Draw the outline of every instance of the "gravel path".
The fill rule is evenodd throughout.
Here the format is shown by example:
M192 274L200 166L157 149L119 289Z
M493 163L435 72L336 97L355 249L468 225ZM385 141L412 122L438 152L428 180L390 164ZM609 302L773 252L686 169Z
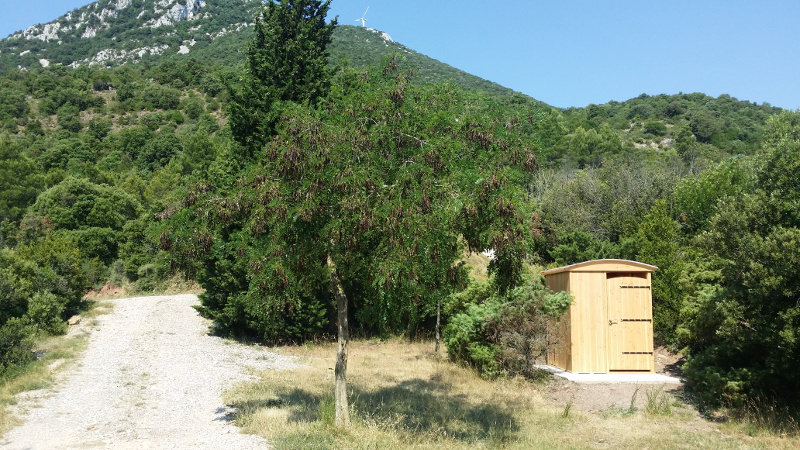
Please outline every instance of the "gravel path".
M67 372L64 380L50 393L37 401L37 407L29 409L24 424L8 432L0 442L0 449L165 448L221 449L259 449L269 447L261 437L241 434L229 420L231 409L222 403L221 393L235 382L248 379L246 367L278 370L295 366L293 359L258 348L230 342L208 334L208 323L191 306L199 303L195 295L113 299L113 312L99 317L99 324L91 333L87 350L79 363Z

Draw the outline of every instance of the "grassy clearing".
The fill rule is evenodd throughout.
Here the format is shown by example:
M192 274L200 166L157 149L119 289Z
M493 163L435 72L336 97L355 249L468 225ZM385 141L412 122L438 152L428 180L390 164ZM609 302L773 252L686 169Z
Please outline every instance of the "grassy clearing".
M753 399L745 407L728 411L731 420L727 427L750 436L758 436L763 438L776 437L784 437L797 439L800 443L800 426L795 415L787 407L778 407L774 403L760 399Z
M14 375L4 379L0 379L0 436L13 427L20 424L21 420L14 415L13 408L19 401L19 395L26 392L39 390L48 388L55 383L57 375L70 366L85 349L88 342L88 333L71 333L65 336L53 336L41 338L37 344L36 351L39 356L37 360ZM111 303L99 301L90 301L90 308L83 313L81 326L86 327L94 326L97 316L111 312Z
M582 414L568 404L554 405L543 399L541 387L522 379L491 381L483 380L471 371L434 358L432 343L362 341L352 344L348 373L354 424L350 429L337 429L333 424L333 368L336 347L331 344L280 348L281 352L298 356L307 367L283 372L259 371L260 380L240 384L226 394L225 401L237 408L236 423L247 432L264 436L277 448L475 448L643 448L654 449L693 448L796 448L800 441L770 434L750 436L733 426L726 426L720 431L716 425L689 415L672 413L673 398L656 388L637 394L648 396L648 411L632 410L617 414Z
M166 295L189 294L200 294L206 291L195 281L186 279L180 275L174 275L162 281L164 282L160 285L159 285L157 290L147 294L150 295Z
M476 253L467 252L462 260L471 268L470 277L471 278L477 281L486 281L488 278L488 267L491 261L487 256L480 252Z

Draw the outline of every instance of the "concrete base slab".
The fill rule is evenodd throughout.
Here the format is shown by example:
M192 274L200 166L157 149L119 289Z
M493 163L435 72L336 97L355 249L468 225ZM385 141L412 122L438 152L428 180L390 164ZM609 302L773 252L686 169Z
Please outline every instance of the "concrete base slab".
M553 375L558 376L577 383L631 383L648 384L681 383L682 381L678 378L660 374L648 373L636 374L596 373L573 373L548 365L538 365L537 368L548 372Z

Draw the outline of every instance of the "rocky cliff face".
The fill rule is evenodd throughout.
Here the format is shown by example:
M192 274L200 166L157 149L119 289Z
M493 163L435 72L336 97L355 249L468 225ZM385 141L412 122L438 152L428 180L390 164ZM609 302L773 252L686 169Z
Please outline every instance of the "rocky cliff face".
M62 42L66 36L78 36L83 39L96 37L98 30L109 29L115 23L113 19L119 17L121 12L127 9L138 9L137 18L147 18L141 23L141 27L155 28L172 25L179 21L196 19L199 15L202 8L206 6L206 0L159 0L154 2L144 3L138 8L132 5L132 0L100 0L72 12L67 13L56 21L47 24L33 25L25 30L9 35L8 40L21 39L29 40L36 39L45 42L57 41Z
M249 26L260 4L260 0L100 0L68 13L51 23L35 25L11 35L0 42L0 69L46 66L55 63L74 66L99 64L106 65L137 61L149 55L159 55L171 52L183 54L190 53L195 43L212 41L233 31L239 31Z

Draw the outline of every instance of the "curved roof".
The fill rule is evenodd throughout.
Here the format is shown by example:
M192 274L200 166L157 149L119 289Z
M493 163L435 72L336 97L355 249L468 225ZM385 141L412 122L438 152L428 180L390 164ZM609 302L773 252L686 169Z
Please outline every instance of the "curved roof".
M583 262L557 268L541 271L542 275L550 275L563 272L651 272L656 271L659 267L635 261L615 259L602 259Z

